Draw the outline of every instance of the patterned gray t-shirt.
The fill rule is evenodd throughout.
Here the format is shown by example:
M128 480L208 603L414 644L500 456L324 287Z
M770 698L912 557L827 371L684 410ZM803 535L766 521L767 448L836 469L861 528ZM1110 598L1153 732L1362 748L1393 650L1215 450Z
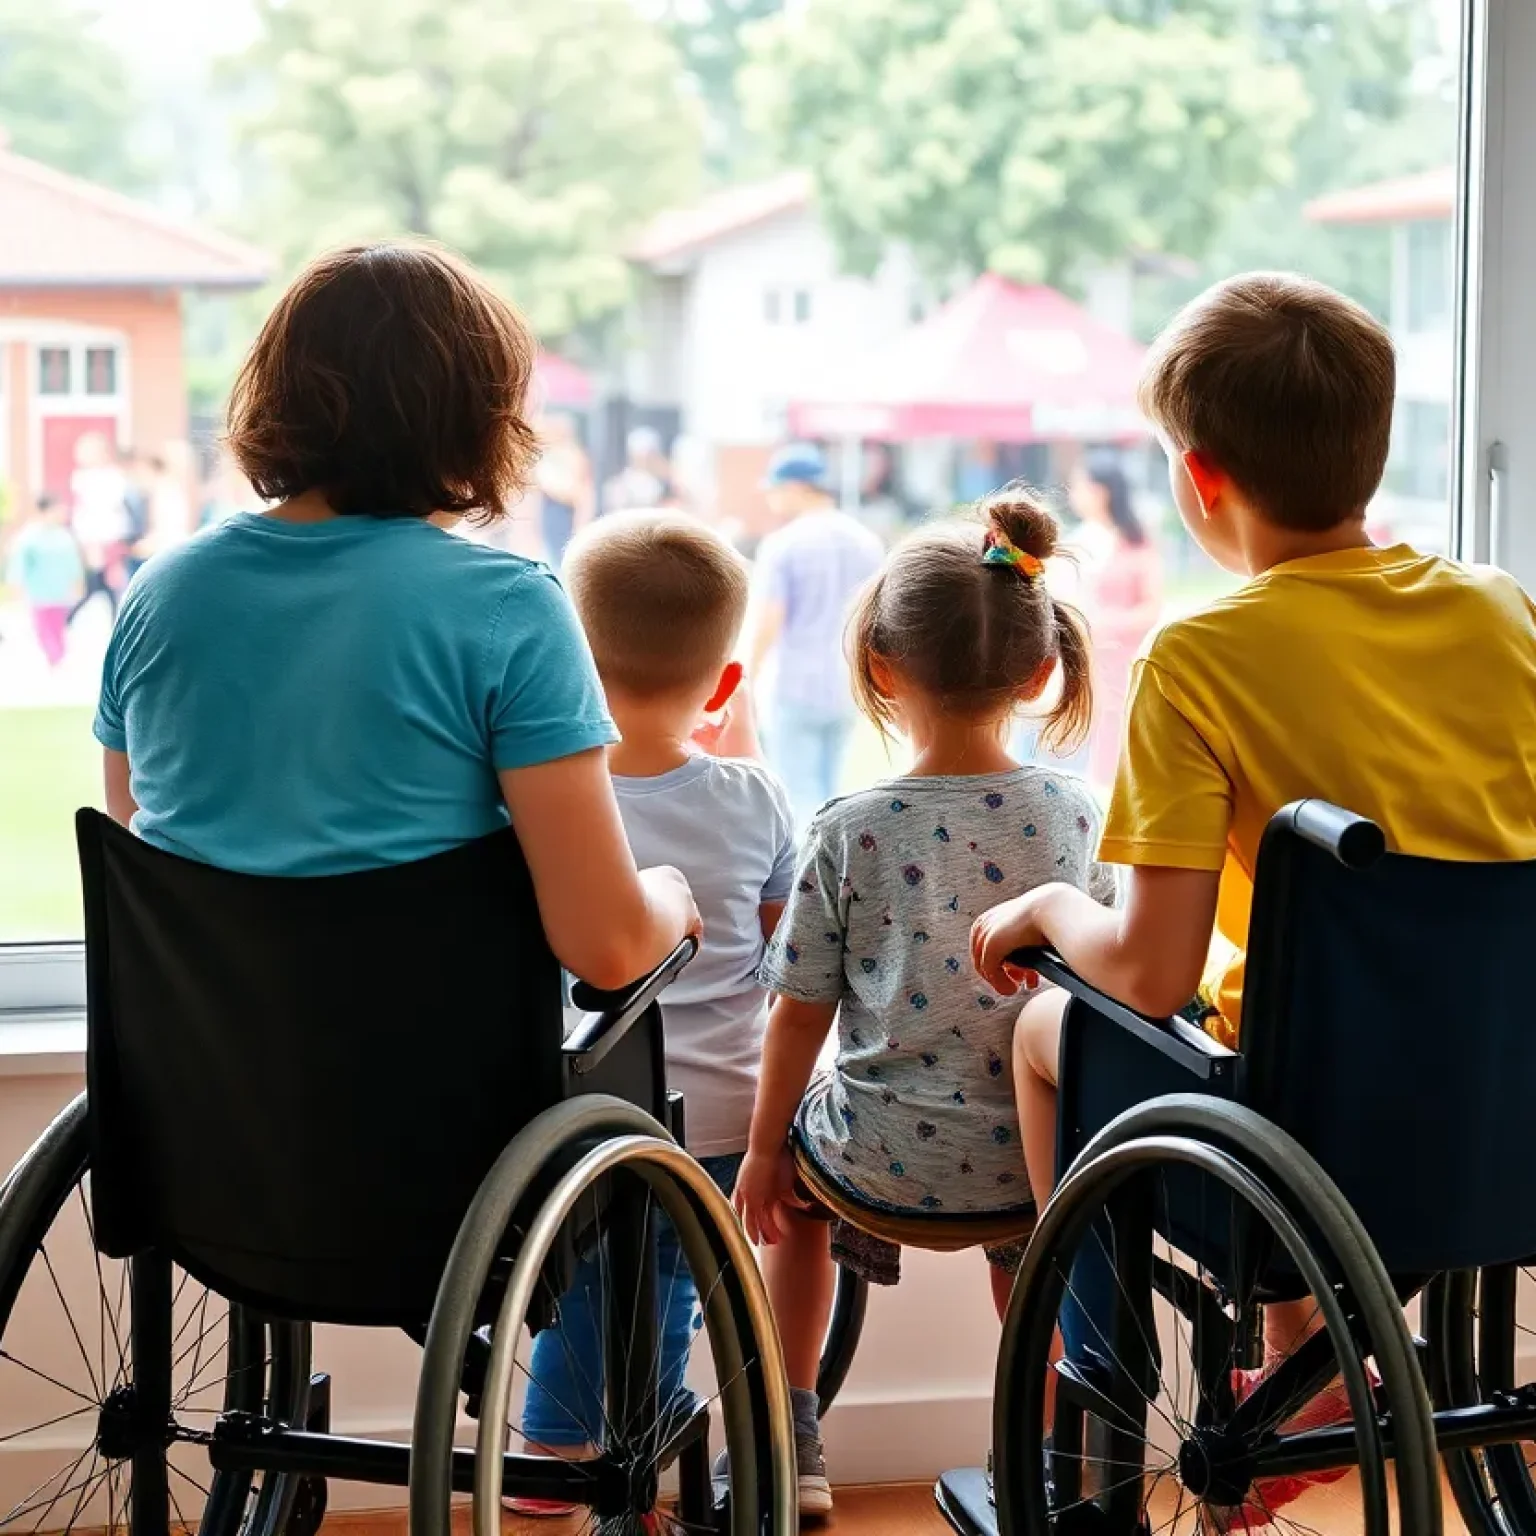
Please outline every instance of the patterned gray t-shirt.
M995 775L893 779L827 804L808 830L789 904L765 957L760 977L772 991L803 1001L840 1004L836 1072L813 1084L800 1113L806 1141L824 1170L864 1198L903 1211L1006 1211L1029 1203L1011 1075L1011 1029L1025 998L999 998L971 968L968 937L975 917L998 902L1050 881L1066 881L1113 905L1115 873L1093 861L1101 819L1096 802L1082 781L1051 769L1029 767Z

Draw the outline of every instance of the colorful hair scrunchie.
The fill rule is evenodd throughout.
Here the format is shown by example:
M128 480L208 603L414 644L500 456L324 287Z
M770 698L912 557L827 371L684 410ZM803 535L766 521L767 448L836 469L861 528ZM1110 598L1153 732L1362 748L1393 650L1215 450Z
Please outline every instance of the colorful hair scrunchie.
M1017 548L1003 533L994 530L987 533L981 562L986 565L1004 565L1014 568L1024 579L1033 580L1044 575L1044 564L1039 558Z

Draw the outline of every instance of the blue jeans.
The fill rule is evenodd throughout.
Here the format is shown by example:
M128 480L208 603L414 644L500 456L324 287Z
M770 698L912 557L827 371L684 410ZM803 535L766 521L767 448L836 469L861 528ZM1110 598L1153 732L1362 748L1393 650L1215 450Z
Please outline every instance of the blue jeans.
M599 1442L604 1421L603 1283L607 1265L596 1250L582 1259L565 1296L560 1300L557 1325L538 1334L533 1343L523 1415L523 1436L531 1445L555 1450ZM660 1336L658 1403L668 1405L683 1385L691 1340L701 1324L697 1291L671 1224L663 1215L655 1223L658 1282L656 1295ZM727 1196L732 1192L743 1153L698 1159L712 1180Z
M770 711L765 748L770 762L784 780L796 819L797 830L803 832L811 819L840 789L843 758L854 724L853 715L824 716L782 701Z

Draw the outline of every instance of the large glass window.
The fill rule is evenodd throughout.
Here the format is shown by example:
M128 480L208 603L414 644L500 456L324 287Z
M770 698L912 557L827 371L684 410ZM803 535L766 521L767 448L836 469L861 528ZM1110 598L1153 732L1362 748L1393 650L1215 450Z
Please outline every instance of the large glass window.
M1370 517L1378 534L1450 549L1457 397L1458 136L1464 69L1458 0L1064 0L767 0L674 4L401 0L385 29L369 26L366 0L209 1L175 89L166 89L139 18L159 0L103 0L94 13L63 7L72 48L98 62L83 73L52 43L0 90L0 111L15 150L139 202L156 230L195 207L208 225L264 249L279 280L335 242L418 231L458 246L526 310L547 350L540 397L577 416L597 485L621 484L626 439L642 426L661 439L661 452L622 486L656 485L752 548L768 527L762 468L791 430L819 438L845 500L885 537L1021 474L1057 496L1080 560L1062 579L1124 659L1149 625L1230 587L1185 536L1117 357L1135 356L1180 303L1214 280L1256 266L1309 272L1359 298L1393 330L1402 364L1390 470ZM80 924L70 813L100 793L90 722L115 602L141 560L256 501L216 450L218 424L235 365L274 296L182 295L183 351L167 354L162 332L118 346L35 344L48 325L101 325L78 287L92 252L63 242L56 285L36 288L7 408L0 435L0 942L78 939ZM1008 352L1043 392L1009 415L977 395L963 357L934 346L909 377L906 415L875 389L807 432L803 408L870 370L899 337L935 326L984 279L1004 291ZM41 596L8 554L52 501L81 536L83 601L58 642L37 622ZM1110 703L1079 766L1103 783L1119 723ZM849 786L888 770L885 748L867 731L848 756ZM496 538L539 555L538 507L525 506ZM164 294L149 286L131 300L155 314Z

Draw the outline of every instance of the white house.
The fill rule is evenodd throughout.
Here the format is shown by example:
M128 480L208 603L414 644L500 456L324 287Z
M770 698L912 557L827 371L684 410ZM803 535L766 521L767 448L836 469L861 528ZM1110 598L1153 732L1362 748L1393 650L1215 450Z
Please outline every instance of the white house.
M726 517L752 518L758 499L754 490L772 448L785 437L787 406L838 361L862 354L912 321L920 290L912 264L901 252L892 252L868 280L840 273L837 253L814 208L809 177L793 173L725 190L690 208L663 214L628 252L639 274L625 382L627 396L640 407L676 410L697 461L689 466L705 495Z
M1391 453L1381 496L1373 511L1394 535L1431 549L1444 548L1447 539L1452 395L1456 372L1454 333L1456 176L1452 167L1446 167L1330 194L1309 203L1305 215L1315 223L1388 226L1391 244L1392 276L1388 323L1398 350L1398 395Z

